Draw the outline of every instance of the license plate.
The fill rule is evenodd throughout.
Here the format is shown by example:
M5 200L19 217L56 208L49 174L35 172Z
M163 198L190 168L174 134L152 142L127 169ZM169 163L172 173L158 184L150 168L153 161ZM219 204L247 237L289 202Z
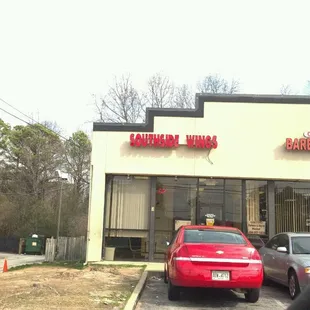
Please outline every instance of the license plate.
M37 242L32 242L32 246L37 246Z
M229 281L230 279L230 273L227 271L212 271L212 280L223 281Z

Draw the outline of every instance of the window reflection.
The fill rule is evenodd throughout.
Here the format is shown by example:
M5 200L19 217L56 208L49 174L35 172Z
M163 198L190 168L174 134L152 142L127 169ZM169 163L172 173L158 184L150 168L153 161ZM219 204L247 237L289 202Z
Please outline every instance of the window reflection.
M197 189L197 179L195 178L158 177L157 180L156 197L155 220L155 258L162 258L167 249L166 242L171 240L173 232L178 229L179 226L183 224L196 224L196 211Z
M151 183L149 177L137 176L107 175L106 199L105 208L105 235L104 246L115 248L115 260L125 260L132 259L143 260L147 258L149 250L149 212Z
M225 203L226 225L235 227L239 229L242 229L242 181L240 180L225 180Z
M268 235L267 212L267 181L254 181L250 180L246 182L246 197L247 219L247 229L249 235L257 235L264 236Z
M310 182L282 182L278 181L280 182L275 182L275 201L276 223L276 233L287 231L288 232L309 231L310 221Z
M223 210L224 202L224 179L199 178L199 196L198 200L199 210L199 220L200 220L199 224L206 225L206 219L210 217L214 217L215 225L223 225L225 220L225 214L223 213L224 209Z

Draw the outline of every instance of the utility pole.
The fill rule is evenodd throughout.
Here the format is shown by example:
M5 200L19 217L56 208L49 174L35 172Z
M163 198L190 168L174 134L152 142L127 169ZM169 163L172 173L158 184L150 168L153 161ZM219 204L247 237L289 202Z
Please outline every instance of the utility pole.
M56 239L57 237L57 241L58 243L60 228L61 213L62 205L62 195L63 183L61 178L60 181L60 195L59 204L58 217L57 230Z
M60 194L59 203L58 216L57 231L56 235L57 241L58 244L60 229L61 216L62 206L62 202L63 186L63 181L65 181L68 179L66 178L61 178L61 177L59 178L60 182Z

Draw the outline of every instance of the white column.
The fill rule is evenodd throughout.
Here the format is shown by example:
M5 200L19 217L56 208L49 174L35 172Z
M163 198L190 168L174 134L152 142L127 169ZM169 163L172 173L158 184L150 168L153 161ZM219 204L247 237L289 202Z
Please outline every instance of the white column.
M101 261L102 257L102 245L103 229L104 225L103 221L105 202L105 177L106 145L106 133L98 132L93 132L92 143L92 160L91 179L89 203L88 222L87 241L86 262L94 262Z
M96 168L94 165L93 170L91 189L89 205L88 224L87 239L87 251L86 256L87 262L94 262L102 260L102 248L103 224L104 208L105 200L104 202L105 194L105 174L100 172L100 170L96 170Z

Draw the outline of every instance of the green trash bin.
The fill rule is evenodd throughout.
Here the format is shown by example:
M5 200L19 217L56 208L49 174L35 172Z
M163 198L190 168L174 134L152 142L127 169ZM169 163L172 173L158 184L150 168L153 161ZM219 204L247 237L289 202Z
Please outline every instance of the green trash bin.
M43 248L43 241L41 238L35 237L27 237L25 243L25 253L28 254L43 254L44 249Z

